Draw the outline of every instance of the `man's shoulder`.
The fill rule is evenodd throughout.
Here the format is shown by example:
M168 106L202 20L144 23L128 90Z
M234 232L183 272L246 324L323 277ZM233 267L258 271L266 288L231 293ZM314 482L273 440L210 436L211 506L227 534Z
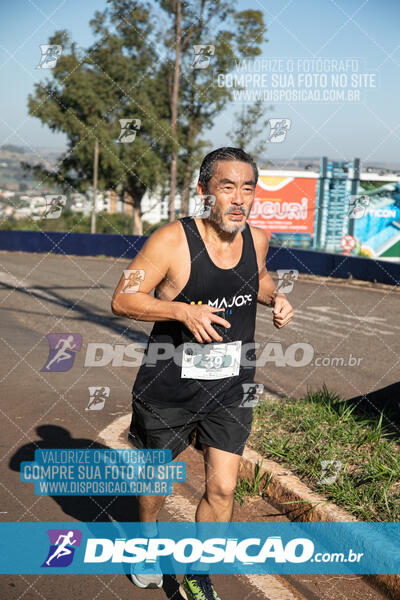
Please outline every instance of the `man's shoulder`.
M261 249L266 248L268 248L269 243L269 239L267 233L262 229L258 227L249 224L249 228L253 238L253 241L256 247Z
M148 238L154 243L174 243L175 246L182 238L183 233L183 227L179 220L177 220L172 222L165 224L156 229Z

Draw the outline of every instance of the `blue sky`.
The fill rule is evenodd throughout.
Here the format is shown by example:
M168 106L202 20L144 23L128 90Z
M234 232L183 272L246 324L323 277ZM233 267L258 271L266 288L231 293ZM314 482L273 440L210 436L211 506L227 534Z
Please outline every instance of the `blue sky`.
M274 0L257 0L251 3L238 0L238 8L251 8L263 11L268 29L267 37L269 41L263 46L263 58L278 57L282 59L313 58L324 57L334 59L358 56L363 72L376 74L377 88L361 91L361 103L306 103L270 102L275 107L267 116L288 118L293 121L284 144L269 144L267 155L272 159L299 156L318 156L324 154L337 159L357 156L366 161L387 161L400 164L400 124L398 116L398 98L400 94L400 48L399 37L400 3L395 0L297 0L278 2ZM85 48L93 41L88 22L95 12L105 7L105 0L16 0L0 4L0 73L1 81L0 144L11 143L33 147L43 146L62 149L65 145L64 135L53 133L38 120L27 115L27 96L33 89L34 83L45 77L46 73L35 68L40 58L39 44L44 44L56 29L67 28L77 43ZM232 126L232 116L240 106L230 106L216 119L214 128L204 135L216 147L228 143L227 133Z

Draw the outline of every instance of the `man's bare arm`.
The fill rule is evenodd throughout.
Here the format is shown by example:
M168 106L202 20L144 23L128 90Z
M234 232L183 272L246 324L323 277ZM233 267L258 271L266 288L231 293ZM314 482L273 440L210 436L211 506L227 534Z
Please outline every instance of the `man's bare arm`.
M273 322L276 328L280 328L287 324L293 317L293 310L285 295L277 290L276 286L266 267L266 261L269 245L268 237L264 231L255 227L251 227L256 252L259 271L259 290L257 300L258 302L274 309L273 314Z
M276 286L272 278L266 268L266 261L269 245L268 237L264 231L255 227L251 227L257 258L259 277L259 289L257 301L262 304L270 307L274 306L274 302L277 291Z
M164 301L153 297L151 293L155 288L167 275L170 265L170 255L165 249L171 246L177 228L173 224L156 230L148 239L141 250L128 266L128 270L133 271L144 272L144 277L139 282L139 291L132 293L123 292L127 280L122 276L114 292L111 305L113 314L143 321L158 321L181 320L183 308L187 305L184 303Z
M212 322L229 328L231 324L217 314L220 309L206 305L190 305L184 302L158 300L150 295L156 286L168 275L171 261L171 250L176 244L177 227L181 226L177 222L160 228L148 239L142 249L130 264L128 270L144 271L144 278L140 281L139 290L133 293L124 293L123 291L126 281L123 274L115 290L111 304L112 312L116 315L143 321L180 321L192 332L198 342L222 341L222 337L213 329Z

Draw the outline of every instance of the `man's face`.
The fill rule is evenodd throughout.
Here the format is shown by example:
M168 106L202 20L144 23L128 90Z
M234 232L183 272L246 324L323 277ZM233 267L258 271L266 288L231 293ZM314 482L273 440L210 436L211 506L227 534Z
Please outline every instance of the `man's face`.
M201 184L197 185L199 194L205 193L215 196L215 204L211 208L210 214L208 218L215 223L224 231L230 233L237 233L244 230L246 221L251 209L253 202L256 183L252 166L248 163L232 160L234 161L217 161L214 167L214 172L209 183L209 187L207 192L202 188Z

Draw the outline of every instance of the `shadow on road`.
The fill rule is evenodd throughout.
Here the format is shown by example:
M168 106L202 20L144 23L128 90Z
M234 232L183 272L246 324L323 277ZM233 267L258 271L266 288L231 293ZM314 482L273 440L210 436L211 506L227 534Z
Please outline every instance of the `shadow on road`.
M79 521L87 523L89 530L91 522L105 522L114 523L113 531L110 531L110 537L121 538L121 530L115 522L135 522L139 521L137 496L48 496L59 505L63 513ZM34 452L38 449L109 449L109 446L104 445L87 438L72 438L68 429L55 425L47 424L38 426L35 431L41 439L33 441L20 447L10 459L9 466L11 470L19 472L22 461L34 461ZM179 585L174 575L164 575L163 591L168 599L176 599L181 597L178 591ZM125 575L129 578L129 563L125 569Z
M86 522L102 522L107 521L134 522L138 521L138 504L135 496L50 496L61 508L64 513L79 521ZM67 429L54 425L41 425L36 428L36 432L42 439L27 444L19 448L10 460L9 467L13 470L19 472L21 461L34 461L34 451L38 449L106 449L110 447L86 438L73 438Z
M91 305L86 302L84 306L54 291L57 289L73 290L80 289L88 291L86 287L68 286L55 288L51 286L35 286L34 289L19 287L15 287L0 281L2 288L16 291L30 298L35 298L42 303L47 303L54 304L60 307L69 309L73 312L67 317L63 316L63 320L79 320L101 325L129 340L146 343L148 338L146 334L138 329L133 329L131 319L127 326L125 318L124 323L120 322L120 318L113 315L111 311L111 299L112 295L110 292L110 311L108 316L104 312L99 311L98 304ZM33 310L19 309L13 306L8 309L3 309L32 315L37 314L43 315L43 311L36 313ZM106 286L96 285L93 290L104 289ZM46 292L44 297L40 291Z
M389 438L396 439L400 438L399 428L400 426L400 382L395 383L367 394L354 397L348 400L348 404L356 407L353 413L365 417L379 418L382 413L382 424L387 430Z

